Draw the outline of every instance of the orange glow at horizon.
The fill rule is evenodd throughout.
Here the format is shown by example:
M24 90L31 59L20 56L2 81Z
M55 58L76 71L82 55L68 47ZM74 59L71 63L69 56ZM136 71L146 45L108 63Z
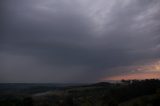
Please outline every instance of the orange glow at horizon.
M136 74L131 74L123 75L115 76L102 79L105 80L122 80L123 79L128 80L131 79L129 80L136 79L140 80L145 79L159 79L160 77L160 73L136 73L138 74L134 73Z
M160 72L160 61L152 63L149 65L141 66L136 70L140 71L144 71L155 72Z
M146 79L160 79L160 61L158 60L159 61L154 61L148 64L144 65L134 66L122 67L118 70L135 70L130 72L128 71L125 72L129 72L129 73L118 75L113 76L104 78L102 79L103 81L106 80L120 80L124 79L127 80L132 79L130 80L135 79L139 79L137 80Z

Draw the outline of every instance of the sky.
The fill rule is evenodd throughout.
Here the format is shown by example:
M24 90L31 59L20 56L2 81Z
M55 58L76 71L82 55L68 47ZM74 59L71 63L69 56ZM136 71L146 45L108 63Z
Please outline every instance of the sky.
M0 82L13 82L36 83L48 83L52 82L65 83L80 83L106 81L110 80L133 79L160 78L160 0L1 0L0 22L1 22L0 29Z

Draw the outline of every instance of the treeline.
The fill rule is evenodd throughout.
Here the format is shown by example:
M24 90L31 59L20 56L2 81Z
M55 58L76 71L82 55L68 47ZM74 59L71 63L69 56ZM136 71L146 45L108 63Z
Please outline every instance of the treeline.
M64 88L63 90L58 90L54 91L54 89L52 92L41 95L32 94L17 94L11 93L0 95L0 106L122 106L160 106L160 80L156 79L149 79L145 80L123 80L119 83L114 83L102 82L100 83L83 86L71 87ZM138 102L130 103L126 105L124 103L136 98L140 98L143 97L143 99L138 99Z

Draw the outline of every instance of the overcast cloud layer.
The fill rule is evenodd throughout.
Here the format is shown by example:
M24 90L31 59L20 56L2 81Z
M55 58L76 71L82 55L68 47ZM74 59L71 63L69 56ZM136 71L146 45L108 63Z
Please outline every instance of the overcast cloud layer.
M143 73L135 69L136 66L145 65L160 60L160 0L2 0L1 5L2 10L0 15L2 24L1 30L0 41L0 82L94 82L109 77L120 75L124 73L128 74L134 71L134 73ZM151 68L150 70L154 72Z

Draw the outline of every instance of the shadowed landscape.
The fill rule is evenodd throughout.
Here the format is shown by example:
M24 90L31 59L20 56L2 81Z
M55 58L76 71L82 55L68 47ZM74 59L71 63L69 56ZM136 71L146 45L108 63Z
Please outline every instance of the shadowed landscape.
M0 106L160 106L160 80L156 79L152 79L148 80L122 80L121 82L117 83L113 83L103 82L92 84L40 84L25 84L21 83L17 84L0 84Z
M160 106L160 0L0 0L0 106Z

